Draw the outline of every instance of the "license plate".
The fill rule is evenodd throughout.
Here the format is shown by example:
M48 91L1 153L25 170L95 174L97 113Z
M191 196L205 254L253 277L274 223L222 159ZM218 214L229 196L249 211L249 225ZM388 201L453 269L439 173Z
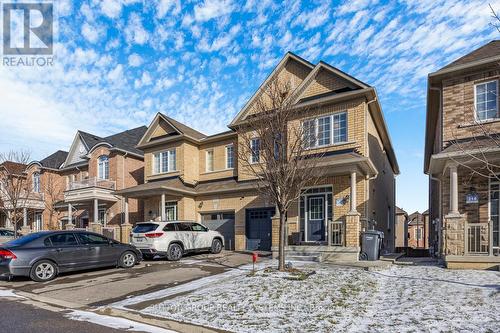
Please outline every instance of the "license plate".
M141 237L142 238L134 238L134 242L139 242L137 243L145 242L145 239Z

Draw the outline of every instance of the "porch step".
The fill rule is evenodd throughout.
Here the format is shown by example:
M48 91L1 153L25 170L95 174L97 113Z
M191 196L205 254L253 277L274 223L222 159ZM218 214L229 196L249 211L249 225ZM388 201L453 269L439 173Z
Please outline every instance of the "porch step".
M297 261L316 262L321 262L321 255L287 255L286 257L286 261Z

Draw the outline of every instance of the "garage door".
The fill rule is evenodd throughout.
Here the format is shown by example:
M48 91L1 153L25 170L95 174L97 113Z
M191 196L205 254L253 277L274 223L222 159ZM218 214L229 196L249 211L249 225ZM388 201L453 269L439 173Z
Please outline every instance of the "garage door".
M224 236L225 240L225 250L234 250L235 228L235 214L226 212L220 212L218 213L202 214L202 223L210 229L220 232Z
M248 209L246 212L246 244L247 250L254 251L252 250L271 251L271 241L272 223L271 219L274 214L274 208L263 208L259 209Z

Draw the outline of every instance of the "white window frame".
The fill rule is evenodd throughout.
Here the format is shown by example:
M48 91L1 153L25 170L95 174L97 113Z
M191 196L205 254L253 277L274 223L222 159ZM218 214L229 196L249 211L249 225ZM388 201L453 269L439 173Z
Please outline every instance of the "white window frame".
M229 144L225 146L225 151L226 157L225 155L226 165L226 169L234 169L235 160L234 157L234 144ZM231 147L232 152L231 157L232 162L232 166L230 168L229 164L229 160L230 156L229 157L228 151Z
M308 141L305 149L314 149L344 144L349 142L348 137L349 137L348 132L348 115L347 111L340 111L342 112L337 112L327 115L323 115L318 117L306 119L305 118L302 122L303 135L305 135L305 123L309 121L314 121L314 130L315 142L314 146L310 146ZM346 126L345 124L346 132L346 141L341 141L335 142L334 129L334 117L345 114L346 120ZM330 118L330 128L329 143L320 145L319 142L319 119L323 119L325 118Z
M211 172L215 171L215 158L214 154L215 154L213 147L212 149L207 149L205 153L205 171L207 172ZM209 157L211 154L211 158L210 162L212 163L209 163Z
M98 157L98 169L97 171L98 179L103 180L108 180L109 178L109 156L105 155L102 155ZM102 172L101 169L101 164L102 166ZM101 173L103 172L104 174Z
M42 192L41 191L41 180L40 178L41 176L39 172L35 172L32 174L33 188L33 192L38 193Z
M260 159L261 153L260 155L261 145L261 140L259 137L255 137L250 140L250 163L253 164L257 164L261 162L261 157ZM257 141L259 142L259 148L256 161L254 161L254 155L253 142L254 142Z
M162 152L157 152L152 154L152 171L153 175L156 175L169 173L177 171L176 149L169 149L171 150L160 151ZM167 154L166 160L167 162L167 167L166 171L163 171L163 165L164 167L163 160L164 162L163 154ZM159 159L158 170L156 170L156 161L157 155ZM175 165L172 165L171 161L173 161Z
M500 119L499 108L499 80L492 80L488 81L480 82L474 84L474 119L479 122L485 122L493 120ZM480 85L487 85L488 83L492 83L495 82L496 86L496 117L492 118L481 119L478 117L477 98L477 87Z

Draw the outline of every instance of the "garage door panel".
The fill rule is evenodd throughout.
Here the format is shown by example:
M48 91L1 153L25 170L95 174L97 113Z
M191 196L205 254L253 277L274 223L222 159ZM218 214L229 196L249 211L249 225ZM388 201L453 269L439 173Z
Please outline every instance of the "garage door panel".
M225 250L234 250L235 242L234 243L235 235L235 224L234 213L212 213L210 214L202 214L202 220L203 224L209 228L210 230L214 230L220 232L224 236L225 240Z

